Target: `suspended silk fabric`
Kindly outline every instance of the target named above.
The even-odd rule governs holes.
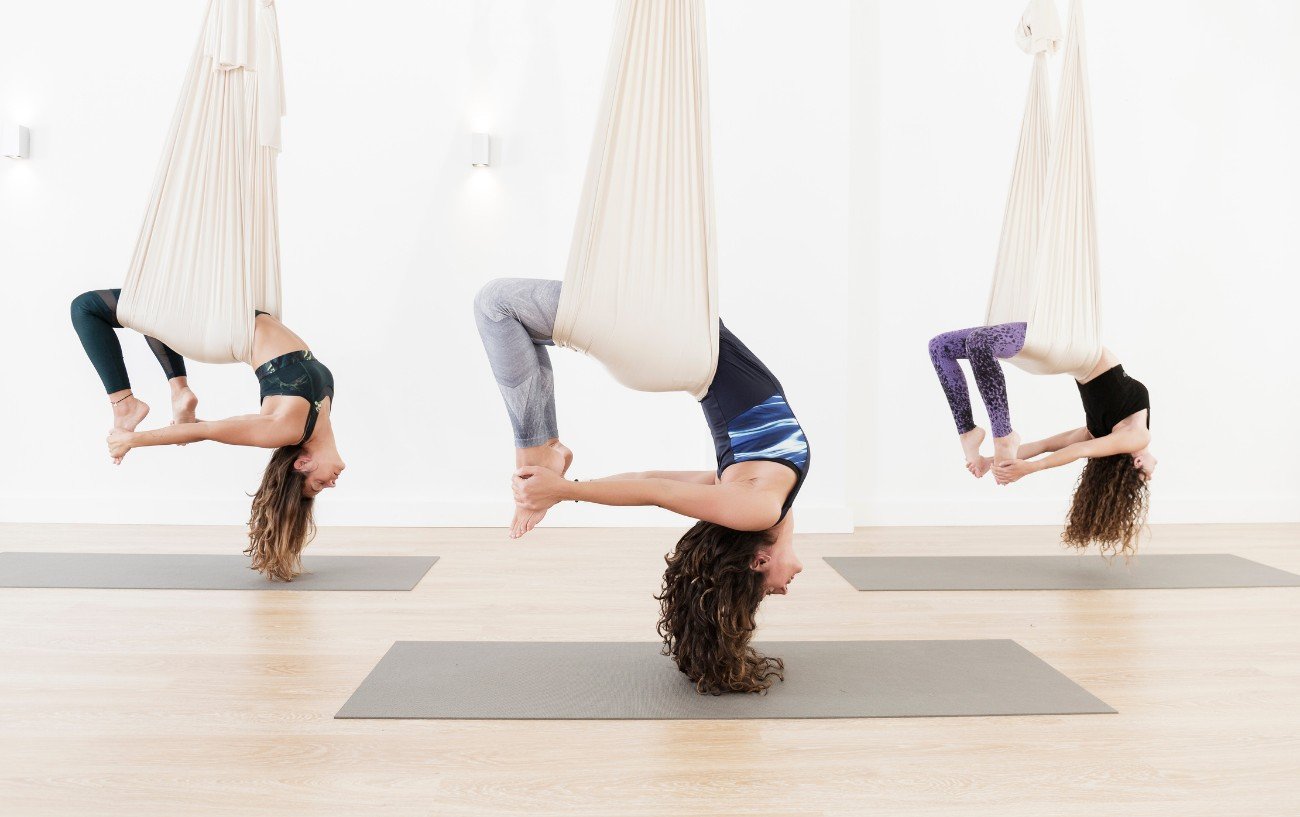
[[[1062,34],[1053,0],[1033,0],[1025,10],[1016,31],[1017,44],[1033,57],[1033,66],[1003,223],[986,317],[986,325],[1028,321],[1032,312],[1035,268],[1040,223],[1051,149],[1051,117],[1046,58],[1058,49]]]
[[[276,192],[276,161],[280,148],[280,120],[284,113],[282,68],[274,0],[210,0],[201,36],[172,123],[144,221],[118,307],[118,319],[124,325],[161,340],[187,358],[212,363],[251,362],[256,309],[280,317],[280,273]]]
[[[702,399],[714,376],[718,353],[718,280],[710,148],[707,67],[703,0],[621,0],[608,64],[605,87],[553,336],[558,345],[583,351],[601,361],[621,384],[641,391],[685,391]]]
[[[1072,0],[1069,33],[1065,46],[1061,85],[1041,208],[1033,210],[1033,174],[1042,168],[1041,158],[1026,156],[1041,149],[1041,138],[1031,138],[1027,148],[1024,133],[1042,128],[1041,102],[1045,101],[1045,82],[1037,54],[1026,116],[1033,110],[1034,124],[1022,123],[1022,140],[1007,209],[988,315],[990,323],[1024,320],[1028,325],[1025,347],[1010,362],[1034,374],[1068,374],[1083,379],[1101,358],[1099,292],[1092,136],[1081,1]],[[1048,21],[1054,14],[1038,9],[1051,0],[1035,0],[1028,13],[1030,17]],[[1022,263],[1037,233],[1037,247],[1032,249],[1033,265],[1028,273]],[[1028,190],[1017,195],[1018,183]],[[1031,41],[1049,39],[1031,36]]]

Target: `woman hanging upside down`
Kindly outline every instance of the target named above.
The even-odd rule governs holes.
[[[253,498],[247,554],[252,557],[252,566],[274,580],[289,581],[301,571],[300,554],[315,532],[312,514],[314,497],[334,486],[345,466],[338,453],[330,419],[334,389],[332,373],[309,352],[307,344],[270,314],[258,312],[253,347],[253,367],[260,383],[261,413],[214,421],[196,420],[197,398],[188,385],[184,358],[155,338],[146,338],[172,389],[173,424],[149,431],[135,431],[150,409],[133,394],[115,329],[123,328],[116,317],[120,289],[89,291],[72,300],[72,323],[107,392],[113,415],[113,425],[107,441],[110,457],[119,464],[132,448],[212,440],[228,444],[275,449]]]
[[[1011,425],[1005,380],[999,360],[1015,356],[1025,344],[1026,323],[1011,323],[949,332],[935,337],[929,343],[930,356],[955,420],[968,471],[978,478],[992,470],[999,484],[1013,483],[1028,474],[1088,458],[1075,490],[1063,541],[1080,549],[1096,541],[1104,552],[1133,553],[1146,516],[1149,480],[1153,478],[1157,461],[1150,451],[1150,402],[1146,386],[1126,374],[1117,357],[1107,348],[1086,378],[1077,381],[1085,415],[1086,425],[1039,441],[1023,444]],[[957,360],[968,358],[994,434],[994,457],[986,458],[979,452],[986,433],[974,423],[966,378]]]
[[[701,520],[685,534],[666,558],[659,627],[666,651],[702,693],[760,692],[781,676],[781,660],[762,656],[750,645],[757,609],[766,594],[784,594],[802,567],[793,550],[793,522],[790,509],[809,469],[809,446],[774,374],[722,325],[717,371],[701,404],[714,440],[718,464],[716,471],[688,472],[651,471],[621,474],[589,481],[566,480],[572,452],[560,442],[556,420],[553,374],[546,346],[551,345],[562,285],[558,280],[498,279],[484,286],[475,300],[475,315],[487,355],[513,425],[517,467],[513,480],[516,509],[510,536],[515,539],[531,530],[554,504],[568,499],[614,506],[658,506]]]

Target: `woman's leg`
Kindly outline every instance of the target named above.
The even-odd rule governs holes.
[[[929,341],[929,353],[951,411],[959,435],[972,431],[976,428],[973,418],[968,388],[964,372],[957,361],[967,355],[967,339],[978,327],[944,333],[933,338]]]
[[[958,432],[967,470],[978,478],[984,476],[991,466],[991,462],[980,455],[980,449],[986,433],[974,423],[969,393],[964,372],[957,361],[966,356],[967,339],[978,327],[943,333],[931,339],[929,343],[929,353],[951,411]]]
[[[526,279],[496,279],[481,288],[475,300],[475,317],[488,359],[511,420],[516,448],[527,448],[543,445],[559,437],[555,409],[553,372],[546,347],[552,344],[551,336],[558,308],[561,283],[557,281]]]
[[[74,299],[71,306],[72,322],[86,352],[101,379],[113,407],[115,428],[131,430],[148,414],[148,406],[133,396],[116,330],[122,328],[116,317],[116,310],[121,289],[109,289],[86,292]],[[184,361],[181,356],[155,338],[145,338],[168,379],[178,422],[192,421],[197,400],[188,388]]]
[[[995,447],[995,460],[999,462],[1015,458],[1019,440],[1011,425],[1005,378],[999,360],[1014,356],[1025,345],[1026,323],[1012,323],[979,328],[971,332],[967,339],[967,355],[993,430]]]
[[[156,338],[146,336],[146,342],[161,366],[170,386],[173,412],[173,424],[190,423],[196,421],[197,398],[188,385],[185,362],[183,357]]]
[[[85,351],[104,385],[107,393],[112,394],[130,390],[130,383],[123,359],[121,347],[115,331],[122,326],[116,321],[117,290],[101,290],[86,292],[76,297],[71,303],[71,320]]]
[[[553,345],[552,335],[559,304],[561,281],[530,279],[496,279],[485,285],[475,297],[475,318],[488,359],[507,409],[513,429],[517,466],[540,465],[564,474],[572,462],[572,453],[559,441],[555,405],[553,371],[546,346]],[[511,537],[517,538],[535,527],[545,514],[517,509],[511,524]]]

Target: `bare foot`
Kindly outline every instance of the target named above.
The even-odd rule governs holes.
[[[198,402],[197,396],[188,388],[184,388],[173,393],[172,400],[173,419],[172,424],[196,423],[196,410]]]
[[[568,470],[572,463],[573,459],[573,452],[557,440],[552,444],[552,448],[560,452],[563,458],[563,466],[560,472],[562,476],[566,475]]]
[[[128,395],[112,406],[113,416],[113,428],[132,432],[145,418],[148,414],[150,409],[147,404],[133,396]]]
[[[511,539],[519,539],[538,525],[546,515],[546,511],[530,511],[516,506],[509,535]]]
[[[107,440],[108,445],[109,455],[114,465],[120,465],[130,448],[129,440],[134,433],[116,428],[110,430]]]
[[[967,462],[967,469],[977,478],[981,478],[987,474],[992,468],[994,463],[993,458],[989,457],[979,456],[976,462]]]
[[[999,464],[1017,459],[1021,438],[1017,432],[1013,432],[1003,437],[994,437],[994,464]]]
[[[566,474],[573,461],[573,453],[556,438],[543,445],[516,449],[516,466],[542,466],[555,471],[562,476]],[[537,526],[546,515],[546,511],[529,511],[516,507],[510,527],[510,539],[519,538]]]
[[[540,466],[549,468],[562,475],[566,473],[572,462],[573,456],[571,451],[556,438],[542,445],[516,449],[516,466]]]
[[[982,459],[980,452],[980,448],[985,438],[986,434],[982,428],[976,427],[958,436],[965,456],[967,470],[977,477],[981,477],[987,472],[987,468],[981,471],[979,470],[979,464]]]

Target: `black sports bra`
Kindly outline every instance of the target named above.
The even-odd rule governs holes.
[[[1150,403],[1148,390],[1145,385],[1125,373],[1122,366],[1118,364],[1087,383],[1077,383],[1085,413],[1087,428],[1094,438],[1100,438],[1110,434],[1116,424],[1141,410],[1147,410],[1147,427],[1150,428]]]
[[[272,359],[256,369],[262,401],[269,396],[298,396],[307,400],[310,405],[303,435],[297,445],[302,444],[311,438],[324,400],[328,396],[333,406],[334,384],[331,371],[317,360],[309,350],[288,353]]]

